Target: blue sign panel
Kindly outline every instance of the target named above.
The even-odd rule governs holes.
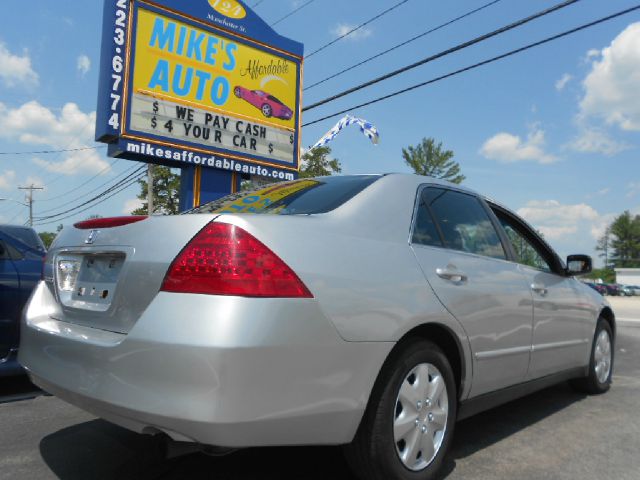
[[[196,165],[230,171],[281,178],[296,176],[298,168],[301,117],[300,108],[303,45],[276,33],[240,0],[155,0],[105,0],[96,139],[110,144],[109,155],[172,166]]]

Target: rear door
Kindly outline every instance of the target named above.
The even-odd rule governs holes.
[[[21,308],[21,304],[18,300],[20,296],[20,284],[19,277],[11,256],[7,243],[0,238],[0,359],[6,357],[10,349],[17,347],[18,341],[18,325]]]
[[[419,194],[412,236],[412,247],[427,280],[442,303],[463,326],[470,340],[473,354],[473,378],[471,397],[524,381],[527,372],[530,356],[533,313],[531,293],[522,274],[514,263],[507,261],[507,255],[496,229],[496,221],[482,200],[465,192],[427,185]]]
[[[575,367],[584,366],[590,345],[588,326],[592,323],[593,313],[588,301],[582,301],[581,287],[576,279],[565,275],[563,266],[557,256],[536,233],[515,215],[497,206],[491,206],[505,231],[513,249],[520,270],[525,275],[533,296],[534,312],[534,322],[531,363],[528,376],[533,379]]]

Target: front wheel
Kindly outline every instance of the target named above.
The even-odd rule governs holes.
[[[432,478],[441,465],[450,445],[456,418],[457,400],[454,376],[448,359],[436,344],[423,340],[413,340],[398,347],[398,352],[385,364],[372,394],[369,405],[353,443],[346,447],[345,452],[352,469],[364,480],[426,480]]]
[[[570,384],[575,388],[588,394],[599,394],[608,391],[611,385],[613,371],[614,355],[614,338],[610,324],[601,317],[597,323],[594,338],[592,345],[588,374],[586,377],[574,380]]]
[[[267,105],[266,103],[262,105],[261,110],[264,116],[268,118],[272,116],[273,110],[272,112],[272,108],[268,103]]]

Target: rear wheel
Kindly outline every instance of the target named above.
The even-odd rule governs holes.
[[[238,86],[234,88],[234,93],[236,97],[241,98],[242,94],[240,87],[239,88]]]
[[[588,376],[571,381],[572,386],[581,391],[591,394],[598,394],[606,392],[610,388],[613,371],[614,355],[614,347],[612,330],[609,323],[602,318],[599,318],[596,328],[591,353]]]
[[[440,467],[449,447],[453,433],[457,406],[455,380],[450,364],[443,352],[433,343],[422,340],[413,340],[400,347],[399,353],[390,359],[382,370],[371,397],[369,405],[353,443],[345,448],[345,452],[352,468],[363,480],[426,480],[432,478]]]

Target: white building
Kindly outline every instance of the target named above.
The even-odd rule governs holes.
[[[640,285],[640,268],[615,268],[616,278],[616,283],[624,285]]]

